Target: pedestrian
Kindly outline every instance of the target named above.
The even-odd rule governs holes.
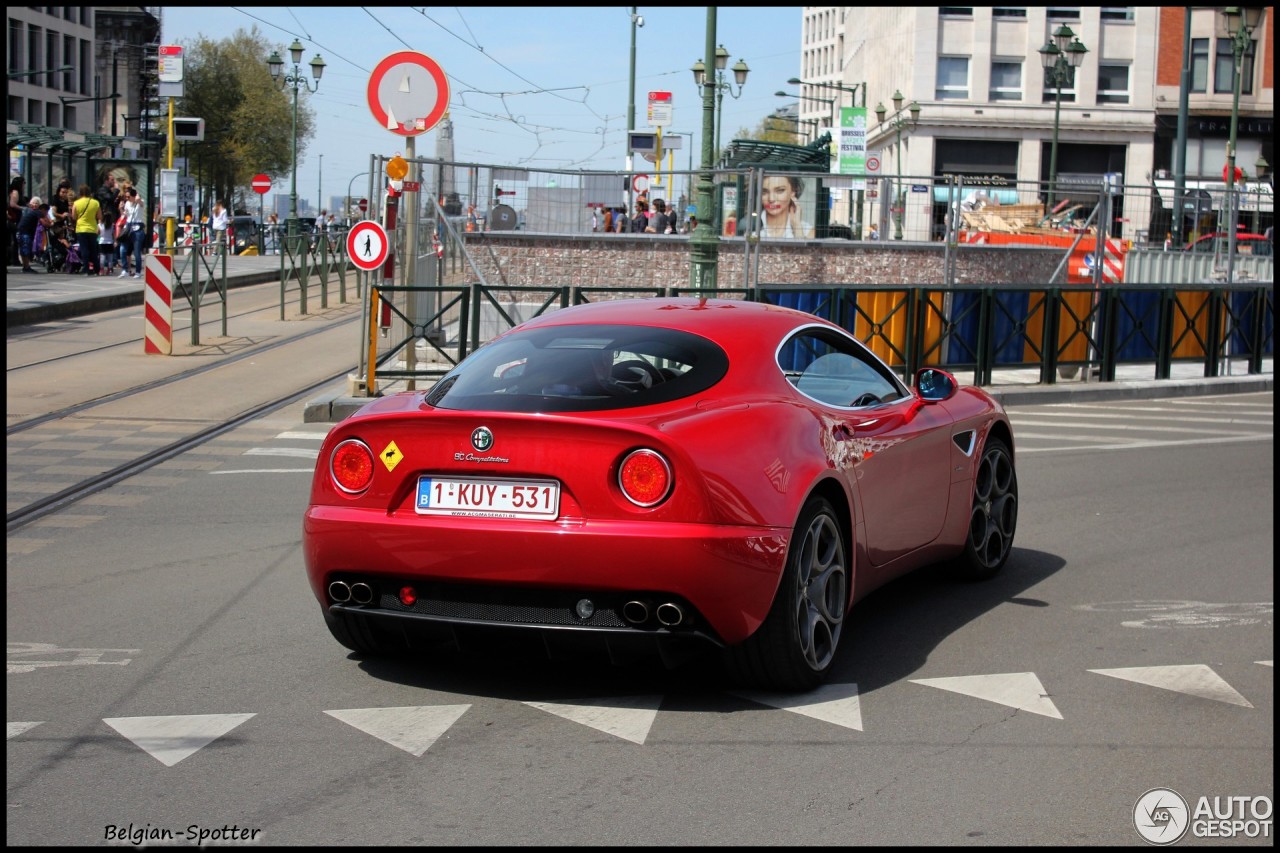
[[[22,267],[22,272],[33,274],[37,271],[31,267],[31,261],[35,251],[36,235],[37,229],[41,222],[41,216],[40,209],[42,202],[39,196],[32,196],[22,211],[16,229],[19,259]]]
[[[876,224],[872,223],[869,229],[869,239],[873,241],[879,241],[879,233]]]
[[[603,231],[607,234],[613,232],[614,224],[613,208],[606,206],[603,218]]]
[[[119,197],[119,191],[117,185],[117,178],[109,169],[104,176],[102,185],[98,189],[95,195],[104,218],[113,210],[117,209]]]
[[[228,213],[225,204],[225,200],[218,200],[215,204],[213,210],[213,215],[211,223],[212,233],[212,242],[217,246],[225,246],[228,223]]]
[[[631,229],[631,233],[644,233],[648,226],[648,213],[649,209],[648,202],[642,198],[636,202],[635,212],[632,218]]]
[[[599,222],[597,210],[593,207],[591,210],[591,229],[593,233],[598,232],[599,226]]]
[[[645,229],[645,233],[666,234],[669,225],[665,210],[665,203],[664,199],[658,198],[652,202],[652,211],[648,218]]]
[[[116,250],[115,241],[116,224],[118,216],[118,209],[116,204],[104,209],[98,227],[98,275],[106,275],[114,271],[115,255]]]
[[[280,228],[277,214],[273,212],[268,218],[266,233],[267,242],[266,249],[268,253],[275,250],[278,254],[279,244],[279,230]]]
[[[629,220],[624,208],[619,208],[615,220],[615,231],[618,233],[630,233]]]
[[[128,259],[131,252],[133,254],[134,262],[131,278],[140,278],[142,269],[142,256],[145,239],[143,214],[144,210],[142,201],[135,188],[131,187],[127,190],[123,210],[124,223],[120,240],[121,266],[119,277],[130,275]]]
[[[72,220],[74,224],[74,231],[79,247],[79,255],[86,275],[96,275],[98,271],[98,229],[102,217],[101,206],[87,183],[79,187],[79,196],[72,205]]]

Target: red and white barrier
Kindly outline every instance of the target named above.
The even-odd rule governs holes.
[[[144,304],[145,324],[144,353],[172,355],[172,272],[173,258],[168,255],[147,255],[144,259],[144,275],[145,281]]]

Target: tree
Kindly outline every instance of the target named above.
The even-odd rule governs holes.
[[[281,46],[271,45],[255,26],[250,31],[238,30],[229,38],[215,41],[200,37],[192,45],[184,45],[184,95],[175,105],[175,114],[204,118],[206,130],[205,142],[182,144],[188,163],[187,175],[196,179],[201,191],[213,194],[204,198],[203,209],[211,207],[212,199],[226,199],[231,210],[254,209],[258,203],[250,185],[253,175],[262,172],[273,178],[289,175],[292,169],[293,119],[293,92],[273,81],[266,61],[272,51],[279,50],[288,62],[288,52]],[[297,121],[299,160],[314,126],[314,113],[305,105],[310,93],[300,90]]]

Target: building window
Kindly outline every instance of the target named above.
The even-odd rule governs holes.
[[[1214,75],[1214,93],[1233,94],[1235,85],[1233,43],[1231,39],[1217,39]],[[1255,52],[1254,42],[1250,40],[1241,61],[1241,94],[1252,94],[1253,69]]]
[[[1050,21],[1080,21],[1080,8],[1049,7],[1047,11],[1047,19]]]
[[[937,82],[935,94],[935,100],[965,100],[969,98],[968,75],[968,57],[939,57],[937,68]]]
[[[1099,64],[1098,69],[1098,83],[1097,104],[1126,104],[1130,103],[1129,84],[1129,65],[1105,65]]]
[[[1104,21],[1134,21],[1134,7],[1101,7],[1100,12],[1100,18]]]
[[[992,63],[989,97],[989,101],[1019,101],[1023,100],[1022,83],[1022,64],[1018,62],[1009,62],[997,61]]]
[[[1209,70],[1209,40],[1205,38],[1192,39],[1191,48],[1190,93],[1207,93]]]
[[[1026,18],[1026,7],[992,7],[992,14],[994,18]]]
[[[973,7],[939,7],[939,14],[943,17],[960,17],[971,18],[973,15]]]

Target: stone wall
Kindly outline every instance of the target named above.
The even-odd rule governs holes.
[[[467,250],[489,285],[537,286],[549,284],[599,288],[655,288],[688,286],[690,274],[688,236],[598,234],[570,237],[519,232],[483,232],[464,234]],[[824,240],[820,241],[764,241],[751,261],[754,283],[834,286],[867,284],[933,285],[944,281],[945,246],[941,243],[876,243],[865,241]],[[964,246],[956,247],[955,284],[1044,284],[1061,262],[1064,250],[1023,246]],[[721,240],[718,261],[718,283],[721,288],[733,289],[751,286],[744,277],[745,242],[740,238]]]

